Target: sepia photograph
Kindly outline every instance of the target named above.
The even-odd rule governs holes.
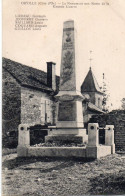
[[[97,195],[125,195],[125,0],[119,0],[115,1],[111,0],[55,0],[51,1],[47,0],[36,0],[32,1],[24,0],[2,0],[2,66],[2,128],[1,132],[2,142],[2,170],[1,195],[6,196],[74,196]]]

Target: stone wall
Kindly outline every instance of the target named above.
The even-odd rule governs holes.
[[[94,115],[90,120],[90,122],[97,123],[99,123],[99,126],[104,127],[105,127],[106,123],[108,125],[114,125],[114,132],[115,140],[116,150],[125,150],[125,110],[115,110],[107,114],[98,115]]]
[[[2,83],[2,117],[3,121],[2,125],[3,131],[3,135],[7,132],[13,131],[17,131],[17,128],[20,123],[21,104],[21,91],[20,84],[14,79],[10,73],[3,68],[2,73],[3,78]]]
[[[23,87],[21,89],[21,123],[36,124],[45,124],[45,111],[46,109],[47,117],[46,115],[47,123],[52,124],[56,123],[55,122],[55,118],[53,121],[54,115],[54,110],[53,112],[54,105],[52,99],[53,98],[46,93],[31,89]]]

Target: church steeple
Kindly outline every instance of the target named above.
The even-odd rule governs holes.
[[[84,94],[82,93],[96,92],[102,94],[103,94],[103,93],[100,88],[96,79],[92,71],[92,63],[91,63],[93,59],[92,58],[91,56],[93,51],[92,50],[88,51],[90,52],[90,59],[89,57],[90,64],[89,71],[86,77],[81,86],[81,93]]]
[[[81,93],[83,93],[87,92],[85,93],[90,92],[96,92],[102,94],[103,94],[103,93],[100,88],[96,79],[92,71],[91,66],[89,70],[89,71],[84,81],[81,86]]]

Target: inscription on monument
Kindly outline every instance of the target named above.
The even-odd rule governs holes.
[[[76,103],[74,102],[63,102],[59,103],[59,110],[60,112],[58,114],[58,121],[75,121],[76,119]]]

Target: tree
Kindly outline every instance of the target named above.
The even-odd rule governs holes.
[[[125,98],[124,98],[120,101],[122,102],[122,106],[121,106],[124,111],[125,109]]]
[[[107,81],[106,83],[104,72],[103,75],[103,85],[102,89],[103,93],[103,100],[102,101],[103,111],[108,112],[109,108],[108,110],[108,103],[107,105],[109,98],[110,94],[109,94],[107,86]]]

